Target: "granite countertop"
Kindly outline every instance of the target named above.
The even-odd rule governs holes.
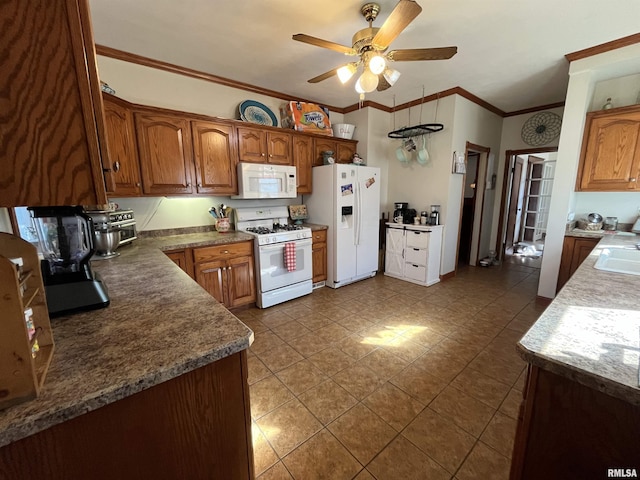
[[[603,230],[591,231],[575,228],[566,233],[565,236],[575,237],[580,238],[601,238],[606,235],[611,234],[615,232],[606,232]]]
[[[632,248],[640,240],[640,236],[633,235],[606,235],[582,264],[541,316],[520,341],[517,347],[520,354],[527,362],[635,405],[640,405],[639,371],[640,353],[640,276],[608,272],[593,268],[602,248]]]
[[[120,257],[92,262],[93,269],[101,275],[108,288],[111,302],[110,307],[51,320],[55,345],[52,361],[39,398],[0,411],[0,447],[163,382],[247,348],[253,343],[253,332],[171,261],[162,251],[250,240],[252,235],[235,232],[226,233],[209,232],[140,239],[119,249]]]

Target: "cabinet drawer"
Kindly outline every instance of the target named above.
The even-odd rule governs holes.
[[[420,265],[413,263],[405,263],[405,269],[404,274],[406,278],[412,279],[421,282],[426,282],[427,270],[425,266]]]
[[[253,251],[253,242],[247,241],[248,242],[232,243],[209,247],[197,248],[193,250],[194,260],[196,263],[205,261],[225,259],[245,255],[252,255]]]
[[[412,247],[407,247],[405,250],[405,259],[407,263],[418,264],[426,267],[428,257],[428,253],[427,249],[420,249]]]
[[[327,239],[327,231],[325,230],[318,230],[312,232],[312,242],[315,243],[326,243]]]
[[[427,248],[428,245],[430,232],[420,231],[416,231],[406,230],[406,247]]]

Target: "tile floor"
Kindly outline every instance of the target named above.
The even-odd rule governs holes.
[[[539,270],[516,262],[490,268],[463,268],[455,278],[427,288],[380,275],[336,290],[322,287],[305,297],[263,310],[253,308],[235,313],[256,332],[248,358],[256,478],[260,480],[367,479],[391,480],[406,479],[507,479],[524,374],[525,364],[515,352],[515,343],[544,309],[535,303]]]

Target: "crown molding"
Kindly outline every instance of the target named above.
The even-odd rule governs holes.
[[[582,50],[571,53],[565,55],[565,58],[570,62],[586,58],[620,48],[638,43],[640,43],[640,33],[631,35]]]
[[[271,90],[219,76],[162,61],[124,51],[101,45],[96,45],[96,54],[107,57],[194,78],[242,90],[288,101],[301,101],[313,103],[319,103],[314,100],[295,97],[285,93]],[[455,94],[459,95],[480,106],[502,117],[510,116],[563,106],[564,102],[507,113],[476,96],[461,87],[457,86],[452,88],[410,101],[400,105],[392,107],[368,100],[345,107],[339,107],[321,104],[333,112],[344,114],[368,107],[373,108],[389,113],[398,111]],[[637,41],[640,42],[640,33]]]
[[[507,113],[503,116],[508,117],[524,114],[545,110],[547,110],[555,108],[564,107],[565,102],[559,102],[551,104],[535,107],[529,108],[512,112]]]

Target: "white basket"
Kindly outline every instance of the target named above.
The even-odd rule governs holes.
[[[347,139],[352,139],[355,130],[355,126],[351,124],[334,124],[333,127],[334,136],[337,137]]]

